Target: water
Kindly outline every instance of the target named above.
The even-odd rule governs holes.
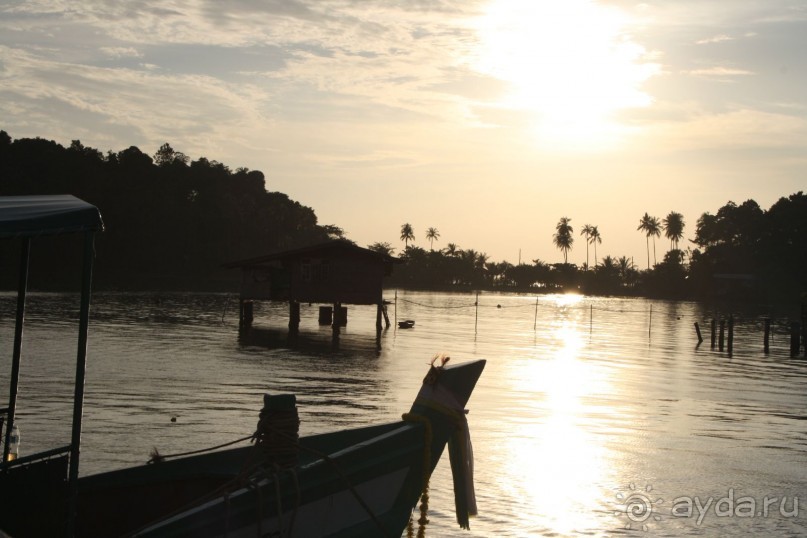
[[[301,307],[301,335],[295,349],[286,347],[287,305],[257,304],[251,337],[238,340],[237,300],[225,295],[97,294],[94,299],[90,335],[81,472],[86,474],[144,462],[155,445],[164,455],[224,443],[253,433],[264,392],[294,392],[298,395],[303,435],[395,420],[408,409],[434,353],[448,353],[454,361],[485,358],[489,363],[467,407],[474,449],[479,516],[471,520],[471,532],[461,531],[454,521],[451,478],[445,455],[432,478],[428,536],[589,536],[644,535],[750,535],[802,536],[807,534],[807,360],[789,358],[789,337],[780,330],[773,337],[769,354],[763,354],[761,312],[737,310],[733,357],[709,348],[707,320],[714,314],[698,303],[564,296],[481,295],[478,310],[473,295],[398,292],[397,320],[416,319],[414,330],[387,329],[375,345],[375,307],[351,307],[338,353],[331,350],[330,328],[317,326],[317,305]],[[23,454],[68,443],[79,301],[72,295],[34,294],[29,299],[18,416]],[[14,295],[0,293],[0,397],[6,400],[13,333]],[[699,320],[707,341],[697,348],[694,322]],[[629,506],[650,510],[628,514]]]

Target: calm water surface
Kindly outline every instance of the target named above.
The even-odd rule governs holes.
[[[93,304],[82,453],[82,475],[145,462],[152,447],[169,454],[223,443],[252,433],[264,392],[296,392],[305,434],[396,420],[409,408],[434,353],[448,353],[454,361],[484,358],[489,362],[468,407],[475,457],[479,516],[471,520],[471,532],[461,531],[454,521],[450,470],[445,455],[432,479],[429,536],[731,536],[748,535],[805,536],[807,526],[807,360],[789,358],[789,338],[781,331],[774,334],[769,355],[762,353],[762,311],[737,311],[733,357],[709,348],[707,322],[715,313],[696,303],[560,296],[481,295],[477,310],[474,295],[398,292],[397,319],[416,319],[414,330],[387,329],[376,346],[374,307],[350,307],[340,351],[331,350],[330,329],[317,326],[317,305],[302,307],[301,337],[292,349],[286,343],[287,306],[258,304],[254,329],[249,336],[238,338],[237,300],[227,295],[96,294]],[[24,453],[69,442],[78,299],[72,295],[34,294],[29,299],[18,416]],[[6,401],[13,334],[14,296],[0,293],[0,396]],[[697,348],[694,321],[700,321],[707,341]],[[629,512],[631,506],[650,508],[645,514]]]

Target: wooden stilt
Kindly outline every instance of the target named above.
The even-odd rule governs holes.
[[[727,350],[730,357],[732,356],[733,352],[734,327],[734,320],[733,315],[730,315],[728,321],[728,333]]]
[[[698,344],[702,344],[703,340],[698,322],[695,322],[694,325],[696,332],[698,340]]]
[[[245,328],[249,328],[253,321],[253,302],[248,300],[241,300],[239,307],[239,323],[240,327]]]
[[[289,331],[294,333],[298,332],[299,328],[300,318],[300,306],[299,302],[290,299],[289,304]]]
[[[332,342],[334,346],[338,346],[339,339],[340,333],[340,328],[342,324],[341,319],[342,311],[341,307],[341,303],[334,303],[333,307],[334,311],[333,321],[332,326]]]
[[[383,308],[382,311],[385,323],[386,328],[389,328],[391,325],[390,320],[388,314],[388,309],[386,304],[383,304]]]
[[[794,357],[798,355],[800,350],[800,322],[791,322],[791,343],[790,348],[791,352],[791,356]]]
[[[771,322],[770,318],[764,318],[764,332],[763,347],[764,353],[768,353],[769,351],[770,332],[771,326]]]

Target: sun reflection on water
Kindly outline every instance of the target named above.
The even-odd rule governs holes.
[[[513,494],[522,499],[524,508],[534,514],[530,519],[552,525],[546,531],[564,535],[598,527],[596,509],[601,495],[599,485],[605,482],[607,471],[605,449],[593,433],[585,428],[589,410],[586,398],[604,391],[607,383],[604,374],[594,365],[585,363],[580,356],[585,343],[583,334],[572,320],[558,323],[552,332],[555,345],[550,356],[536,357],[529,362],[520,364],[520,371],[513,377],[514,389],[534,400],[533,417],[524,417],[516,435],[512,436],[508,448],[511,456],[506,460],[519,467],[511,474],[522,478],[515,484]],[[558,296],[558,301],[573,301],[574,296]]]

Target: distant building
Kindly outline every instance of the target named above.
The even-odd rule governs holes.
[[[334,313],[343,305],[378,305],[378,328],[383,308],[383,278],[392,274],[393,266],[399,259],[360,247],[346,241],[332,241],[325,243],[266,255],[254,258],[226,263],[224,267],[241,269],[240,299],[243,324],[251,322],[251,305],[246,308],[249,320],[245,319],[245,304],[258,300],[286,301],[290,303],[290,328],[294,330],[299,319],[299,303],[316,303],[334,305]]]

